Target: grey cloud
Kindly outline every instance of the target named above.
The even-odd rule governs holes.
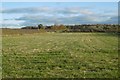
[[[48,8],[47,7],[44,7],[40,8],[18,8],[10,9],[6,9],[2,10],[2,13],[38,13],[48,11]]]
[[[9,9],[5,9],[0,12],[5,13],[20,13],[18,14],[23,13],[33,14],[38,13],[44,13],[47,14],[45,13],[52,14],[65,14],[63,15],[68,14],[82,14],[86,15],[93,14],[93,12],[87,9],[79,7],[66,7],[62,8],[56,7],[32,7],[30,8],[19,8]]]
[[[14,24],[10,23],[12,24],[8,23],[10,24],[2,24],[2,27],[20,27],[21,25]]]
[[[114,16],[112,17],[108,20],[100,23],[103,24],[118,24],[118,16]]]
[[[27,15],[29,16],[25,16],[17,19],[15,20],[22,20],[25,22],[21,23],[21,26],[36,25],[40,24],[40,23],[45,25],[48,24],[52,24],[56,23],[61,24],[100,24],[98,23],[102,24],[103,23],[108,24],[117,23],[117,21],[116,17],[114,17],[116,18],[112,17],[109,19],[107,19],[104,21],[105,16],[100,15],[102,16],[95,15],[97,16],[81,16],[77,15],[79,16],[75,16],[69,17],[70,16],[66,17],[67,16],[62,17],[54,16],[50,16],[36,15],[37,16],[33,15]],[[101,20],[98,19],[102,18],[101,19]]]
[[[36,15],[25,15],[25,16],[15,19],[17,21],[24,21],[18,24],[20,25],[18,26],[34,26],[40,24],[47,25],[51,25],[56,23],[59,24],[117,24],[118,23],[118,19],[117,16],[114,16],[108,19],[107,18],[104,22],[103,19],[105,18],[104,14],[102,17],[102,15],[100,16],[94,15],[96,16],[78,16],[80,15],[76,16],[70,16],[72,17],[66,16],[62,17],[54,16],[50,16]],[[17,26],[19,25],[13,24],[4,24],[4,26],[13,26],[11,25],[15,26]],[[98,19],[102,18],[101,19],[101,20]],[[95,21],[98,20],[100,21]]]
[[[48,7],[39,7],[35,8],[19,8],[13,9],[3,10],[2,13],[19,13],[21,14],[26,13],[28,14],[21,16],[23,17],[17,18],[14,20],[23,21],[23,22],[19,24],[22,26],[37,25],[41,23],[45,25],[51,24],[50,25],[55,23],[62,24],[105,24],[103,23],[108,24],[114,24],[112,23],[116,24],[118,22],[117,17],[111,16],[113,15],[107,15],[110,13],[99,14],[88,9],[77,7],[66,7],[62,8]]]

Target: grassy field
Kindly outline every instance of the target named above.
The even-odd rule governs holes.
[[[2,39],[2,43],[3,65],[3,78],[117,78],[118,76],[118,48],[118,39],[116,34],[106,33],[41,33],[37,34],[33,34],[15,35],[3,35]]]

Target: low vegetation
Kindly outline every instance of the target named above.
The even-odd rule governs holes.
[[[3,68],[3,78],[118,78],[118,41],[117,34],[115,33],[51,33],[49,32],[41,33],[37,30],[34,32],[34,29],[33,32],[34,33],[38,32],[37,34],[28,34],[26,31],[27,35],[26,36],[24,32],[22,32],[23,35],[13,35],[11,32],[3,30],[2,44],[3,62],[2,64]],[[21,33],[19,30],[14,33]],[[12,34],[10,35],[7,34]]]
[[[28,26],[20,28],[22,29],[40,29],[44,30],[48,32],[118,32],[119,31],[120,32],[119,26],[120,26],[119,24],[89,24],[75,25],[61,25],[63,24],[59,25],[54,25],[48,26],[44,26],[41,24],[39,24],[39,25],[35,27],[36,26]]]

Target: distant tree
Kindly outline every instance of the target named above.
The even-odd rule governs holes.
[[[67,30],[66,26],[61,24],[62,25],[55,25],[57,24],[54,25],[50,28],[54,31],[61,32]]]
[[[44,25],[40,24],[38,25],[38,29],[40,29],[44,27],[42,26]]]

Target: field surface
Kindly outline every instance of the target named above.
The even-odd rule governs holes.
[[[2,52],[3,56],[2,58],[3,74],[2,74],[4,78],[117,78],[118,76],[118,38],[116,34],[106,33],[38,33],[40,34],[35,34],[12,35],[3,35],[2,40]]]

